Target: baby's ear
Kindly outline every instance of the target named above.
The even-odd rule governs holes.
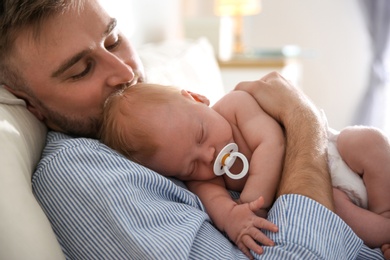
[[[181,93],[185,98],[188,98],[192,100],[195,100],[190,93],[190,92],[183,89],[182,88]]]
[[[182,90],[181,92],[183,96],[190,98],[196,101],[204,104],[208,106],[210,105],[210,102],[208,98],[204,96],[190,91]]]

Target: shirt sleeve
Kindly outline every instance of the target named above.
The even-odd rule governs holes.
[[[383,255],[380,251],[371,249],[364,245],[363,242],[341,218],[320,204],[313,200],[303,196],[295,194],[280,196],[273,206],[269,213],[268,219],[279,227],[279,233],[264,232],[275,241],[276,246],[272,247],[265,247],[265,251],[263,255],[266,259],[383,259]]]

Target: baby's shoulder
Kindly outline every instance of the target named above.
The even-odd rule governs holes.
[[[249,102],[253,102],[253,98],[249,93],[242,91],[236,90],[228,93],[223,96],[213,107],[217,109],[224,108],[229,108],[234,109],[242,107],[244,103],[245,104]]]
[[[225,100],[232,101],[236,100],[240,101],[245,100],[253,100],[253,97],[248,93],[244,91],[239,90],[235,90],[230,92],[229,91],[226,95],[225,94],[221,100]]]

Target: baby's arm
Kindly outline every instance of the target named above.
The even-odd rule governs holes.
[[[252,157],[250,158],[249,177],[241,194],[240,199],[242,203],[253,201],[261,196],[265,199],[264,207],[267,208],[271,206],[273,202],[281,175],[285,149],[285,140],[282,128],[275,120],[266,113],[262,109],[251,95],[245,92],[239,91],[235,91],[230,93],[225,97],[232,111],[225,111],[225,115],[230,122],[235,124],[244,141],[240,142],[246,144],[252,152]],[[233,113],[235,118],[230,118]],[[240,140],[236,140],[238,143]]]
[[[262,247],[255,242],[270,246],[275,244],[274,242],[264,235],[260,229],[265,229],[276,233],[279,229],[273,224],[265,219],[259,217],[254,213],[262,207],[264,202],[263,198],[258,198],[252,202],[241,204],[237,204],[231,197],[225,188],[223,180],[220,176],[210,181],[191,181],[186,183],[188,188],[193,192],[198,195],[205,207],[207,212],[217,228],[226,233],[231,240],[240,248],[240,250],[250,258],[253,258],[249,250],[252,250],[260,255],[263,251]]]

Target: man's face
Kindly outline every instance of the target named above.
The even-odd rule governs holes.
[[[15,42],[16,50],[10,62],[17,65],[34,97],[16,92],[20,96],[27,99],[29,110],[48,125],[51,129],[77,135],[96,136],[101,120],[103,103],[110,94],[128,84],[136,83],[137,80],[141,81],[144,76],[142,65],[135,51],[125,37],[117,30],[115,20],[110,17],[95,0],[87,0],[81,12],[72,9],[63,14],[57,15],[44,22],[41,27],[41,34],[35,39],[31,28],[21,33]]]

